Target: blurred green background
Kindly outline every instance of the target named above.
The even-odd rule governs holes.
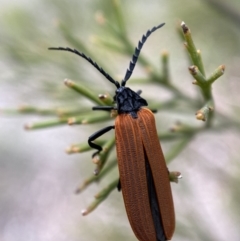
[[[84,218],[80,212],[92,202],[94,194],[108,184],[108,179],[118,175],[117,169],[100,183],[92,185],[80,195],[75,195],[74,190],[84,179],[91,175],[94,169],[89,152],[85,154],[66,155],[64,151],[69,144],[86,141],[87,137],[100,128],[100,125],[72,126],[65,126],[28,132],[23,129],[24,124],[50,118],[31,115],[16,115],[1,113],[4,109],[15,108],[22,104],[45,108],[76,107],[83,108],[86,101],[62,84],[66,77],[83,83],[97,93],[111,92],[115,90],[90,64],[71,54],[51,52],[46,49],[51,46],[69,46],[69,39],[73,37],[90,50],[94,60],[103,62],[110,74],[118,80],[124,75],[130,60],[128,56],[114,52],[100,44],[99,38],[115,41],[103,25],[99,23],[99,19],[103,14],[114,26],[115,16],[113,1],[108,0],[90,1],[35,0],[31,1],[12,1],[0,0],[1,5],[0,14],[0,136],[0,241],[47,241],[132,240],[136,240],[128,223],[121,194],[115,191],[93,212]],[[168,166],[170,170],[179,170],[184,177],[179,184],[172,184],[176,214],[176,231],[172,240],[179,241],[217,241],[240,240],[240,187],[240,167],[239,163],[240,131],[240,27],[240,0],[201,0],[189,1],[153,0],[149,2],[138,0],[127,1],[121,0],[120,4],[130,39],[135,45],[146,30],[164,21],[167,25],[152,35],[145,45],[142,52],[156,68],[160,65],[160,53],[166,49],[170,55],[170,73],[172,81],[181,91],[190,96],[198,96],[199,90],[191,83],[193,79],[188,72],[189,61],[177,28],[180,21],[184,20],[191,29],[197,47],[201,49],[206,71],[209,75],[220,64],[226,64],[226,73],[214,85],[213,93],[216,106],[215,123],[219,122],[221,112],[229,118],[222,129],[206,131],[196,136],[184,150]],[[171,114],[159,112],[156,116],[158,127],[166,130],[178,120],[184,120],[193,125],[201,125],[192,112],[187,115],[179,111]],[[168,91],[150,84],[144,91],[144,95],[160,102],[169,97]],[[133,76],[141,78],[147,74],[137,65]],[[130,81],[129,85],[136,89],[143,87]],[[163,143],[163,151],[169,149],[168,143]]]

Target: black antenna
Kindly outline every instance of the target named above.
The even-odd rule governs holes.
[[[103,74],[108,80],[114,84],[115,84],[115,85],[118,89],[120,86],[119,82],[116,81],[107,73],[95,62],[89,57],[88,57],[83,53],[80,52],[75,49],[72,49],[68,47],[64,48],[65,47],[51,47],[47,49],[52,50],[58,50],[71,52],[76,54],[82,57],[92,64],[95,68],[99,70],[99,72]]]
[[[156,30],[162,27],[165,23],[163,23],[158,26],[154,27],[150,30],[148,30],[146,34],[142,36],[142,39],[138,42],[138,46],[135,49],[135,51],[130,62],[129,67],[126,72],[125,76],[121,83],[121,86],[125,86],[125,85],[127,81],[131,76],[137,61],[141,50],[143,45],[147,39],[151,34],[152,33]]]

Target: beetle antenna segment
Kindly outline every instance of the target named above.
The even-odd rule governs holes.
[[[127,81],[131,76],[134,69],[139,56],[141,50],[143,45],[149,36],[156,30],[162,27],[166,23],[163,23],[157,26],[152,28],[152,29],[147,31],[145,35],[143,35],[141,40],[138,42],[138,46],[135,49],[135,51],[130,62],[129,67],[126,72],[124,79],[122,81],[121,86],[125,86],[125,85]]]
[[[76,54],[87,60],[89,62],[101,73],[112,83],[115,84],[115,85],[118,89],[120,86],[119,82],[114,80],[111,76],[107,73],[95,62],[89,57],[88,57],[83,53],[80,52],[75,49],[72,49],[68,47],[64,48],[65,47],[51,47],[47,49],[52,50],[58,50],[71,52]]]

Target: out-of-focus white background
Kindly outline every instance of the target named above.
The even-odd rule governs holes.
[[[94,169],[91,159],[91,153],[71,155],[67,155],[64,150],[69,144],[86,141],[89,135],[100,128],[98,125],[86,126],[63,126],[26,132],[23,127],[26,123],[43,120],[49,118],[30,115],[12,115],[4,114],[0,112],[0,241],[49,241],[136,240],[130,228],[125,212],[121,193],[115,191],[93,212],[84,218],[80,212],[92,202],[96,193],[108,184],[111,178],[118,175],[117,168],[99,184],[94,184],[78,196],[74,194],[74,190],[83,180],[91,175]],[[102,26],[95,22],[96,12],[103,11],[111,20],[112,6],[108,1],[30,1],[12,1],[0,0],[0,109],[15,108],[22,104],[45,107],[59,107],[73,103],[83,105],[80,99],[64,86],[63,79],[68,78],[88,82],[93,89],[114,91],[108,83],[91,66],[75,56],[47,51],[48,46],[65,46],[66,42],[59,32],[58,24],[63,21],[79,39],[86,42],[87,47],[94,51],[99,60],[104,58],[112,76],[118,78],[124,75],[130,59],[103,49],[94,40],[96,36],[106,36]],[[216,105],[216,112],[224,113],[230,120],[239,121],[240,103],[239,91],[240,87],[240,7],[239,0],[222,2],[228,6],[221,9],[222,1],[204,0],[186,1],[153,0],[150,2],[132,0],[134,1],[120,1],[130,37],[135,44],[147,29],[162,22],[166,22],[166,26],[152,35],[143,48],[144,53],[154,65],[158,68],[160,52],[166,49],[170,55],[170,70],[172,82],[185,93],[193,96],[197,95],[197,88],[191,84],[192,80],[187,68],[189,65],[183,45],[176,30],[179,21],[184,20],[191,29],[197,47],[201,49],[206,70],[209,75],[220,64],[226,64],[226,72],[214,85],[213,93]],[[186,148],[169,164],[169,169],[181,171],[184,178],[177,184],[172,184],[176,214],[176,231],[172,241],[217,241],[240,240],[240,210],[239,206],[240,194],[240,156],[239,152],[240,142],[240,124],[233,126],[229,121],[222,130],[214,131],[210,130],[196,136]],[[166,130],[177,120],[184,120],[185,116],[175,112],[173,117],[162,117],[159,112],[156,116],[158,127]],[[165,90],[151,87],[143,92],[152,98],[161,101],[161,97],[166,95]],[[201,125],[195,118],[193,113],[189,113],[188,124]],[[144,72],[137,65],[134,75],[140,77]],[[72,63],[72,73],[70,66],[65,72],[65,63]],[[163,142],[163,150],[170,148]],[[79,72],[73,72],[77,65]],[[216,123],[220,116],[216,114]]]

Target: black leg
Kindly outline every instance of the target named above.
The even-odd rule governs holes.
[[[155,109],[149,109],[153,112],[151,113],[157,113],[157,110]]]
[[[92,142],[96,139],[112,129],[116,128],[114,127],[116,126],[110,126],[106,127],[100,130],[93,134],[89,137],[88,142],[89,146],[93,148],[99,150],[93,154],[93,157],[97,154],[102,150],[102,147]]]
[[[120,193],[121,190],[121,184],[120,179],[119,177],[119,181],[117,187],[117,188]]]
[[[92,107],[92,110],[99,110],[110,111],[114,109],[117,109],[113,106],[96,106]]]

